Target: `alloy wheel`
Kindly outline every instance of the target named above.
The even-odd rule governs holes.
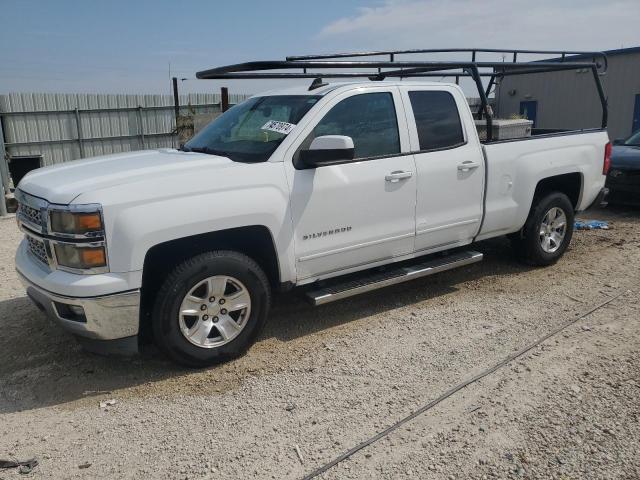
[[[541,246],[544,251],[548,253],[553,253],[559,249],[565,237],[567,229],[567,217],[564,211],[558,207],[552,207],[545,215],[542,220],[540,227],[539,234]]]
[[[197,283],[184,297],[179,310],[179,324],[182,335],[192,344],[202,348],[215,348],[231,342],[239,335],[246,325],[251,311],[251,298],[248,290],[244,284],[234,277],[219,275],[207,278]]]

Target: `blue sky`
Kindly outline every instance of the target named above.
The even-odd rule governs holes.
[[[169,62],[173,75],[193,79],[195,71],[223,64],[260,59],[282,59],[285,55],[386,48],[457,47],[461,46],[578,49],[607,49],[640,44],[640,11],[635,0],[596,1],[592,0],[538,0],[534,9],[530,0],[396,0],[248,1],[158,0],[154,1],[90,0],[0,0],[2,23],[0,31],[0,93],[19,91],[62,92],[169,93]],[[180,83],[182,91],[216,91],[223,82],[188,80]],[[257,82],[232,82],[230,88],[237,92],[253,92],[265,86]]]

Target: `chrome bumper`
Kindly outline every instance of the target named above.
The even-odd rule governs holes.
[[[18,272],[19,279],[26,289],[28,295],[35,305],[66,330],[81,337],[100,341],[122,339],[138,335],[139,325],[140,291],[136,290],[109,295],[85,298],[75,298],[57,295],[42,289],[34,284]],[[84,316],[75,314],[67,306],[80,307],[84,310]]]

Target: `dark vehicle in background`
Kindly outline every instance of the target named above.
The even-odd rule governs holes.
[[[626,139],[619,139],[614,141],[611,158],[611,166],[607,178],[606,185],[609,189],[608,201],[612,204],[627,204],[640,206],[640,129]]]

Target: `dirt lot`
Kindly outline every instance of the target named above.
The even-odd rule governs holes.
[[[72,338],[47,322],[26,298],[13,270],[13,253],[20,237],[13,220],[0,222],[0,458],[36,458],[41,462],[29,476],[35,478],[300,478],[430,402],[455,385],[500,362],[510,354],[620,292],[622,296],[554,336],[516,360],[466,388],[322,474],[320,478],[431,478],[435,479],[500,478],[640,478],[640,223],[640,210],[612,209],[583,216],[611,221],[611,231],[576,231],[571,249],[555,267],[532,270],[515,263],[504,239],[479,244],[487,259],[480,264],[314,309],[292,295],[281,297],[259,342],[240,360],[199,372],[178,368],[152,352],[133,359],[102,358],[82,352]],[[15,470],[4,470],[0,479],[23,477]],[[116,404],[102,409],[99,402],[112,399]]]

